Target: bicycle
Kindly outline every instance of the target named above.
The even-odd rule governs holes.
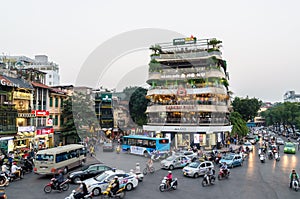
[[[152,165],[151,167],[145,166],[147,167],[143,170],[143,174],[146,175],[148,174],[146,173],[150,173],[153,174],[155,171],[155,169]]]

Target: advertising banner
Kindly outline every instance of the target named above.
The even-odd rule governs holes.
[[[146,149],[147,148],[135,146],[131,146],[130,149],[130,150],[132,154],[143,155],[143,154]]]

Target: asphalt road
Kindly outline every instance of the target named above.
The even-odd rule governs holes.
[[[156,170],[154,174],[146,176],[143,182],[140,183],[136,189],[127,193],[126,198],[134,199],[138,199],[142,198],[146,199],[183,198],[200,198],[213,199],[220,198],[225,199],[238,198],[249,199],[247,198],[284,199],[288,199],[299,198],[300,194],[288,188],[289,181],[288,177],[292,168],[296,168],[297,172],[300,173],[299,166],[300,151],[296,155],[290,154],[283,154],[283,146],[281,146],[281,161],[277,162],[273,160],[267,160],[266,163],[260,163],[257,152],[257,147],[254,150],[245,161],[242,167],[238,167],[231,169],[231,175],[228,180],[216,181],[215,185],[207,187],[201,187],[202,177],[196,179],[184,177],[180,168],[173,171],[173,177],[177,177],[179,185],[177,190],[161,193],[158,188],[162,178],[167,174],[167,171],[160,169],[158,162],[154,163]],[[59,193],[55,191],[49,194],[43,193],[43,188],[50,179],[33,174],[27,174],[24,179],[11,183],[6,189],[7,194],[9,199],[48,199],[55,198],[57,199],[64,198],[72,192],[70,191],[78,186],[71,185],[70,189],[66,192]],[[138,161],[143,169],[147,160],[146,158],[134,155],[122,153],[117,155],[115,152],[108,152],[96,151],[96,159],[108,165],[128,171],[135,166]],[[90,162],[96,160],[88,158]]]

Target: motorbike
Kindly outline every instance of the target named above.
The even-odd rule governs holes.
[[[9,178],[10,182],[12,182],[19,179],[23,179],[24,177],[24,172],[22,168],[20,167],[18,170],[20,174],[20,176],[15,175],[17,174],[11,173],[9,170],[6,174],[6,177]]]
[[[266,155],[262,154],[261,153],[260,158],[261,163],[265,163],[265,156]]]
[[[121,150],[121,148],[119,144],[116,148],[116,153],[119,154]]]
[[[280,156],[278,152],[275,152],[274,157],[276,161],[280,161]]]
[[[269,150],[268,152],[268,156],[269,160],[273,159],[274,157],[273,158],[273,154],[272,150]]]
[[[221,180],[225,178],[225,179],[229,179],[228,178],[230,174],[230,171],[231,170],[227,169],[227,173],[226,171],[225,173],[223,169],[220,169],[218,176],[218,180]]]
[[[143,170],[143,174],[146,175],[148,174],[148,172],[152,174],[155,172],[155,169],[152,165],[151,167],[147,167]]]
[[[72,190],[72,193],[67,197],[64,199],[74,199],[74,194],[75,196],[76,192],[75,190]],[[92,193],[88,193],[90,194],[86,195],[82,198],[80,199],[91,199],[93,197]]]
[[[153,162],[159,161],[161,158],[161,157],[158,152],[152,152],[151,158]]]
[[[142,182],[144,177],[143,173],[135,173],[137,178],[139,182]]]
[[[4,173],[2,171],[0,174],[0,187],[7,186],[8,186],[10,181],[10,177],[6,177],[8,176]]]
[[[69,188],[69,184],[70,180],[68,179],[64,180],[64,182],[62,182],[59,186],[58,188],[56,180],[57,182],[57,179],[56,178],[52,178],[50,182],[44,187],[44,191],[45,193],[49,193],[53,190],[58,190],[67,191]]]
[[[215,176],[213,175],[210,176],[206,173],[204,176],[203,180],[202,181],[202,186],[204,187],[210,185],[214,185],[215,180]]]
[[[172,182],[171,182],[169,187],[167,187],[167,177],[164,177],[162,181],[161,182],[160,187],[159,185],[159,190],[162,192],[172,190],[176,190],[178,185],[178,181],[177,178],[172,179]]]
[[[296,193],[299,189],[299,184],[297,180],[295,179],[293,179],[292,184],[292,189],[296,191]]]
[[[101,194],[102,199],[107,198],[120,198],[120,199],[124,198],[126,194],[125,187],[126,186],[124,186],[117,191],[115,195],[114,196],[111,190],[112,188],[112,183],[110,183],[106,189],[102,194],[102,196]]]
[[[26,159],[22,161],[22,166],[21,166],[23,170],[23,171],[28,173],[33,171],[33,164],[28,160]]]

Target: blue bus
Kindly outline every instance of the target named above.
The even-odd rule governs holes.
[[[169,139],[167,138],[162,138],[150,137],[138,135],[130,135],[128,136],[123,136],[122,141],[122,151],[127,151],[130,153],[139,155],[143,155],[147,157],[154,151],[158,151],[162,153],[170,151],[170,146]]]

